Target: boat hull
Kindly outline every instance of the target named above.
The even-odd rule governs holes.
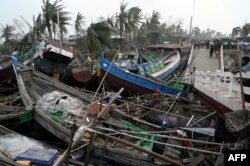
[[[230,112],[234,111],[233,110],[226,106],[216,100],[209,96],[197,89],[195,89],[195,93],[199,94],[197,95],[200,96],[205,102],[206,100],[207,105],[213,110],[217,112],[217,113],[223,117],[224,117],[224,114]]]
[[[64,128],[57,123],[56,123],[53,121],[47,116],[38,108],[35,108],[34,113],[34,117],[35,121],[39,123],[42,127],[48,131],[59,139],[67,143],[70,143],[70,130]]]
[[[48,53],[44,54],[44,58],[43,59],[39,58],[35,59],[35,68],[45,74],[50,75],[48,76],[52,76],[56,73],[60,73],[58,74],[63,75],[66,70],[67,67],[71,60],[67,57],[64,57],[59,54],[57,54],[50,52],[46,52]]]
[[[38,101],[41,96],[48,93],[56,90],[59,91],[64,92],[75,97],[77,97],[82,100],[82,102],[86,103],[86,104],[90,102],[91,99],[89,95],[82,92],[64,84],[34,70],[34,71],[33,72],[29,69],[19,72],[18,73],[15,69],[15,73],[17,80],[18,84],[20,93],[22,97],[23,102],[26,107],[32,105]],[[43,112],[38,106],[34,106],[34,119],[43,127],[52,134],[63,141],[69,143],[70,141],[71,132],[70,129],[65,127],[51,119],[51,117]],[[29,88],[32,84],[34,88]]]
[[[14,76],[14,72],[11,64],[11,59],[9,58],[7,58],[3,60],[0,63],[0,83],[7,82],[11,81],[12,80]]]
[[[125,94],[133,93],[134,94],[148,94],[156,92],[159,93],[165,94],[176,95],[180,93],[180,96],[185,96],[186,94],[169,86],[153,80],[128,71],[122,69],[115,65],[111,64],[112,63],[108,60],[104,58],[104,55],[102,55],[101,63],[100,66],[102,71],[102,75],[105,75],[106,72],[108,72],[108,78],[105,78],[105,83],[106,81],[107,86],[115,90],[119,89],[124,86],[125,90]]]
[[[87,71],[83,71],[73,72],[72,70],[68,72],[67,73],[66,75],[63,79],[62,77],[62,81],[68,84],[69,85],[76,86],[82,88],[82,87],[86,87],[90,86],[97,77],[96,74],[92,74],[89,70]]]
[[[171,56],[175,57],[172,59],[175,59],[168,64],[161,70],[151,75],[154,77],[155,77],[160,80],[164,80],[168,78],[172,75],[173,75],[180,65],[180,56],[179,52],[175,52],[172,54],[175,54]],[[171,58],[170,56],[169,58]]]
[[[115,76],[116,75],[108,74],[107,75],[105,79],[105,82],[108,87],[108,89],[112,89],[116,91],[119,91],[122,86],[124,88],[123,95],[127,96],[131,96],[133,94],[139,95],[148,94],[154,93],[154,90],[151,90],[135,84],[130,82],[130,81],[125,80]],[[105,72],[106,71],[102,70],[103,75],[104,77]]]
[[[14,75],[13,71],[12,66],[10,66],[2,70],[0,70],[0,74],[1,78],[0,76],[0,82],[8,82],[12,80],[13,78],[13,73]]]

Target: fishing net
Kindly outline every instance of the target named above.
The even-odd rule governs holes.
[[[225,124],[229,132],[230,132],[236,135],[244,137],[247,136],[250,131],[250,115],[248,110],[236,110],[238,111],[227,113],[225,115]]]
[[[7,134],[0,137],[0,150],[12,157],[14,157],[20,154],[30,148],[37,148],[44,149],[43,145],[40,143],[34,140],[30,139],[27,137],[15,134]]]

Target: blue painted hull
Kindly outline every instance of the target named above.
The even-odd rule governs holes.
[[[106,79],[105,77],[105,81],[109,88],[116,90],[122,87],[126,88],[125,89],[125,93],[132,95],[135,94],[146,94],[153,93],[157,91],[163,94],[167,94],[176,95],[181,92],[180,96],[186,96],[186,92],[179,91],[167,85],[162,84],[153,80],[147,78],[122,69],[115,65],[114,64],[110,67],[111,62],[102,56],[100,65],[101,69],[104,73],[108,71],[108,74]]]
[[[145,73],[146,73],[159,80],[164,80],[168,78],[172,75],[174,74],[174,73],[178,68],[180,64],[180,55],[178,51],[173,51],[172,53],[167,56],[163,58],[158,58],[152,61],[149,61],[138,65],[139,71],[140,71],[140,75],[143,75],[144,77]]]
[[[160,80],[164,80],[168,78],[169,77],[174,74],[174,73],[178,68],[180,64],[180,61],[178,61],[178,62],[174,64],[174,66],[167,71],[156,77],[156,78]]]

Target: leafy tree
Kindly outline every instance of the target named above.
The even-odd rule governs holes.
[[[138,7],[133,7],[129,9],[128,14],[128,19],[129,25],[131,28],[133,32],[133,38],[135,41],[136,37],[136,34],[139,27],[142,22],[142,13],[140,8]]]
[[[161,15],[160,13],[154,10],[153,9],[152,15],[147,18],[147,17],[145,18],[146,20],[145,24],[143,25],[145,29],[144,28],[144,32],[147,34],[145,35],[148,42],[151,43],[155,44],[161,42],[162,39],[161,38],[162,35],[161,34],[159,31],[159,27],[161,23],[160,24]]]
[[[151,33],[152,32],[156,32],[158,28],[161,23],[160,24],[161,15],[160,13],[154,10],[153,11],[151,17],[150,15],[147,21],[148,27]]]
[[[37,17],[34,14],[33,19],[33,24],[31,25],[25,18],[21,16],[21,18],[25,21],[29,28],[29,32],[24,36],[23,41],[29,42],[33,42],[37,40],[37,38],[40,38],[44,32],[45,31],[45,27],[43,23],[42,16],[40,13]]]
[[[69,25],[69,20],[72,18],[68,17],[69,12],[65,12],[64,9],[65,8],[63,5],[59,4],[61,2],[57,0],[53,3],[51,3],[50,0],[43,0],[43,4],[42,8],[43,14],[43,22],[48,32],[49,39],[52,39],[52,32],[54,32],[54,35],[58,26],[58,21],[57,12],[58,12],[60,23],[60,33],[62,34],[61,38],[63,38],[63,33],[67,33],[67,30],[66,25]]]
[[[239,27],[234,27],[232,31],[232,38],[234,38],[241,33],[242,30],[241,27],[237,26]]]
[[[250,24],[245,24],[242,29],[242,37],[247,37],[248,35],[249,33],[250,35]]]
[[[118,14],[117,23],[115,23],[119,26],[120,36],[123,37],[123,32],[128,32],[130,31],[130,27],[128,21],[128,10],[126,9],[128,5],[129,4],[124,2],[126,1],[122,1],[120,5],[120,13]]]
[[[83,31],[83,27],[85,24],[85,17],[79,12],[78,12],[75,22],[75,28],[76,36],[78,37],[79,36],[81,31]]]
[[[87,44],[88,50],[92,53],[99,52],[103,47],[108,46],[109,48],[110,44],[109,38],[112,31],[112,30],[107,23],[108,22],[103,21],[102,22],[92,23],[88,29],[87,30]]]
[[[199,36],[201,32],[200,28],[196,26],[197,27],[194,27],[192,31],[195,38],[199,38],[201,36]]]
[[[1,34],[2,32],[1,38],[4,38],[5,39],[5,43],[10,41],[11,37],[15,36],[14,35],[14,33],[15,29],[14,26],[6,24],[8,25],[4,26],[1,24]]]

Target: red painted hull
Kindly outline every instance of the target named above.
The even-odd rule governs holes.
[[[86,71],[81,71],[73,73],[72,74],[73,79],[78,82],[81,83],[86,84],[96,75],[94,75],[88,70]]]
[[[91,86],[92,83],[97,79],[97,75],[95,74],[93,75],[89,70],[87,71],[82,71],[74,72],[73,74],[72,70],[69,70],[65,77],[61,79],[63,80],[62,81],[72,86],[76,86],[82,88],[82,87],[86,87]]]
[[[196,89],[195,90],[195,91],[198,95],[199,96],[206,102],[209,107],[215,111],[220,115],[223,117],[224,117],[224,114],[230,112],[234,111],[221,103],[215,100],[202,92]]]

